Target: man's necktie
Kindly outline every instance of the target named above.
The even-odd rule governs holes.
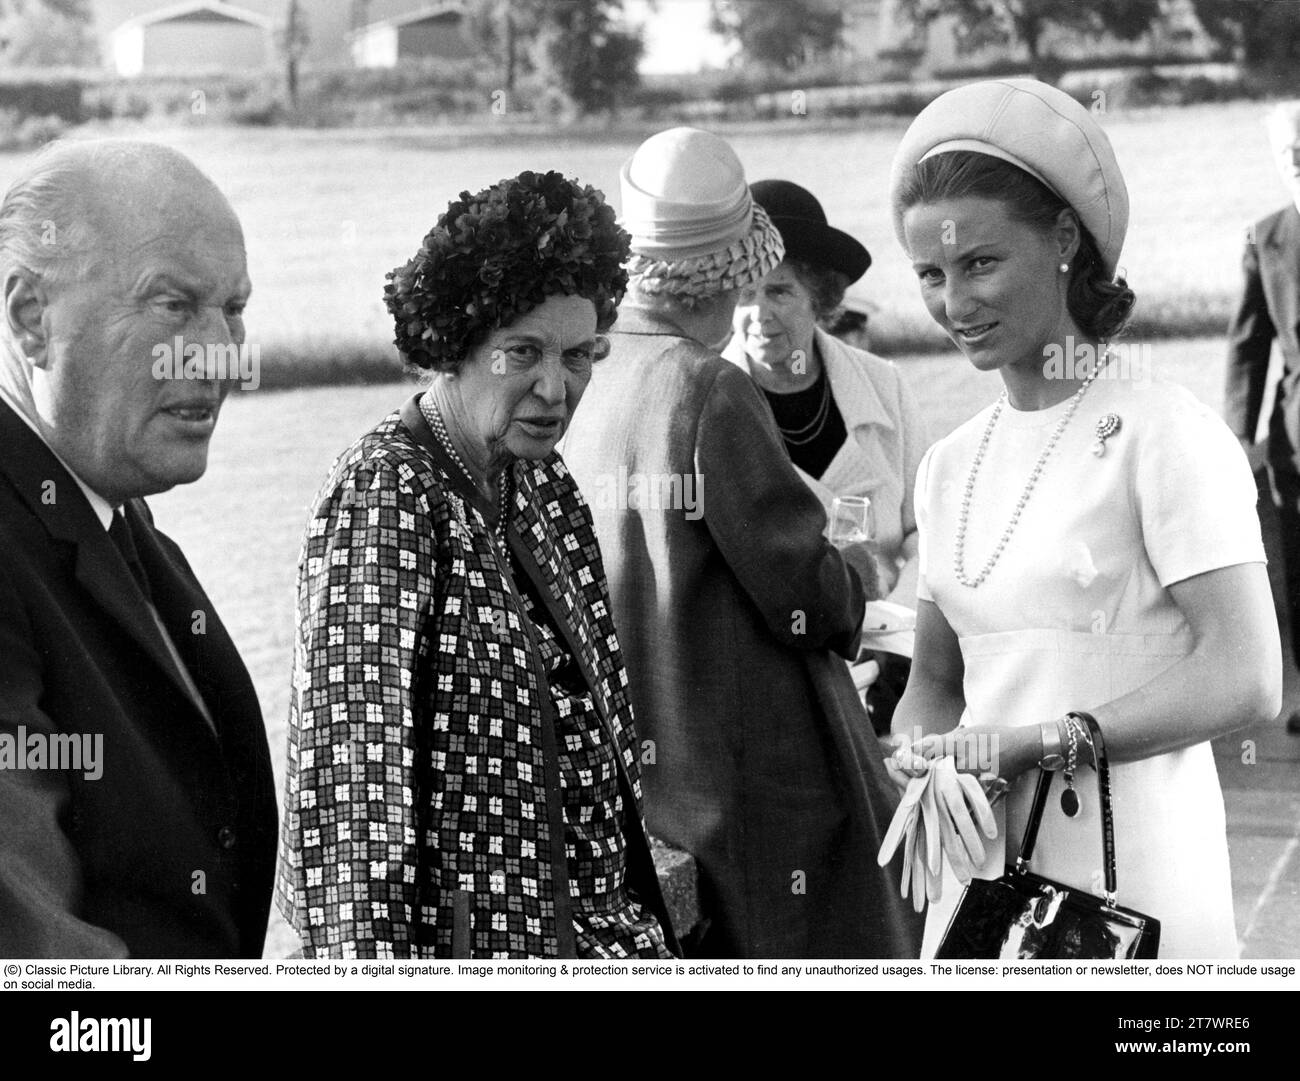
[[[216,730],[212,716],[186,662],[177,648],[176,640],[153,605],[153,598],[148,577],[140,560],[129,525],[121,509],[115,512],[108,534],[131,571],[144,596],[150,605],[149,611],[176,669],[192,700],[209,726]],[[165,596],[167,589],[167,582],[165,579],[159,584]]]
[[[148,578],[142,565],[128,524],[122,511],[118,510],[113,513],[113,521],[108,531],[108,535],[118,549],[131,571],[145,598],[152,602],[152,596]]]

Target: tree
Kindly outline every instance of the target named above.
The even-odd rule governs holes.
[[[531,69],[528,44],[536,38],[544,21],[546,3],[542,0],[475,0],[469,6],[466,27],[467,34],[501,62],[503,85],[508,92],[514,92],[519,73]]]
[[[613,107],[623,93],[639,84],[638,64],[644,48],[639,34],[623,25],[621,0],[472,0],[467,9],[466,34],[501,63],[503,89],[513,92],[519,75],[537,70],[586,113]]]
[[[568,96],[586,113],[613,107],[624,92],[637,86],[639,81],[638,65],[645,45],[637,34],[620,26],[621,0],[553,0],[542,5],[544,54],[548,71]]]
[[[1300,5],[1269,0],[1191,0],[1194,12],[1206,32],[1220,46],[1238,54],[1244,66],[1287,76],[1290,82],[1295,80],[1294,68],[1300,61]]]
[[[298,102],[299,65],[301,58],[310,42],[310,35],[306,19],[301,10],[298,0],[287,0],[284,20],[277,32],[277,45],[285,66],[286,88],[290,110],[296,110]]]
[[[0,0],[0,56],[7,66],[37,68],[64,66],[93,67],[100,64],[99,48],[93,33],[87,0]]]
[[[91,22],[91,14],[89,8],[89,0],[0,0],[0,20],[27,15],[41,15],[44,11],[89,26]]]
[[[711,0],[712,28],[736,42],[746,60],[789,70],[797,68],[818,54],[826,53],[838,45],[844,26],[844,5],[830,0]]]
[[[1052,27],[1069,29],[1092,37],[1108,33],[1122,40],[1135,40],[1144,34],[1161,15],[1160,0],[1090,0],[1086,4],[1074,0],[900,0],[899,15],[919,26],[943,15],[955,15],[958,51],[969,52],[990,44],[1024,44],[1031,73],[1044,81],[1055,82],[1060,73],[1058,61],[1043,51],[1042,38]]]

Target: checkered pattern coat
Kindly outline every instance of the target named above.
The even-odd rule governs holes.
[[[300,563],[286,805],[277,900],[310,957],[507,957],[572,955],[573,939],[551,700],[533,628],[488,525],[429,433],[413,400],[356,443],[334,466],[308,527]],[[558,454],[539,461],[516,463],[510,529],[513,554],[543,588],[552,614],[564,628],[621,762],[629,839],[629,877],[667,927],[641,823],[639,762],[623,660],[610,616],[604,571],[587,507]]]

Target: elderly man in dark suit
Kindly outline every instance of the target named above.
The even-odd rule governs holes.
[[[221,193],[188,159],[159,145],[93,141],[47,148],[14,184],[0,206],[0,243],[7,331],[0,349],[0,766],[0,956],[59,957],[256,957],[261,955],[272,883],[276,822],[269,754],[254,689],[236,650],[178,547],[154,528],[144,497],[198,479],[205,470],[208,445],[228,384],[215,379],[215,363],[243,341],[242,313],[249,291],[241,226]],[[187,353],[188,368],[167,356],[173,348]]]
[[[1268,132],[1275,160],[1292,200],[1286,206],[1258,221],[1249,230],[1243,261],[1245,280],[1241,300],[1230,324],[1225,419],[1241,441],[1256,474],[1267,464],[1279,520],[1293,655],[1300,666],[1300,336],[1300,116],[1300,101],[1279,103],[1268,115]],[[1256,443],[1256,432],[1265,392],[1273,340],[1280,346],[1283,367],[1265,442]],[[1300,735],[1299,709],[1288,717],[1287,731]]]
[[[629,299],[620,310],[609,356],[598,365],[566,439],[564,457],[592,508],[640,732],[647,741],[642,770],[650,832],[696,857],[709,928],[693,952],[710,957],[915,957],[920,942],[890,878],[875,863],[895,801],[872,727],[844,662],[856,656],[865,600],[878,592],[875,559],[866,549],[838,551],[825,540],[826,513],[795,471],[768,407],[748,374],[721,357],[739,290],[760,280],[783,258],[781,236],[750,194],[740,163],[727,143],[707,132],[680,127],[649,138],[622,169],[622,222],[632,235]]]

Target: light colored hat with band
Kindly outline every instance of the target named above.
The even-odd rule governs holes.
[[[731,147],[716,135],[697,129],[681,127],[658,133],[643,142],[620,170],[622,212],[619,223],[631,234],[632,255],[626,267],[642,293],[671,294],[690,306],[696,300],[754,284],[780,263],[785,253],[780,234],[761,207],[754,203],[740,162]]]
[[[979,82],[948,91],[929,104],[913,121],[896,152],[891,172],[890,192],[894,229],[900,244],[906,249],[899,193],[918,162],[947,151],[973,151],[997,157],[1021,168],[1047,186],[1074,210],[1097,244],[1106,274],[1115,275],[1129,219],[1129,194],[1109,140],[1088,109],[1060,90],[1036,80],[1022,78]]]

